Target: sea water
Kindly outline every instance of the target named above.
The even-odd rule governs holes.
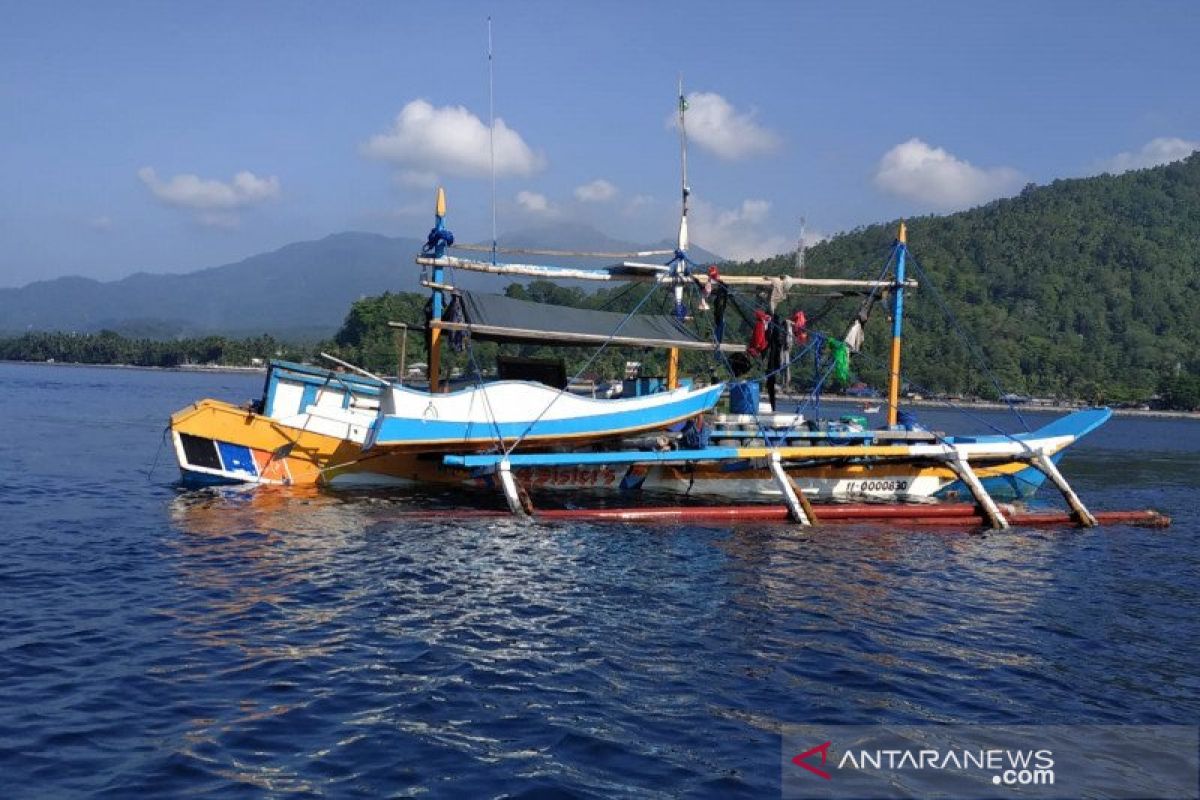
[[[800,530],[787,526],[618,526],[437,518],[405,523],[398,514],[431,502],[418,495],[181,489],[163,433],[168,414],[203,396],[242,402],[260,394],[262,376],[2,364],[0,378],[0,771],[4,797],[277,796],[779,796],[780,730],[802,723],[1195,724],[1199,718],[1200,422],[1117,418],[1072,449],[1062,468],[1093,509],[1157,507],[1175,519],[1166,531],[1117,526],[1090,530],[902,531],[883,526]],[[968,430],[1015,422],[997,414],[917,412],[926,424]]]

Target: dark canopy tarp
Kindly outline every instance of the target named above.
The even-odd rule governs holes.
[[[671,316],[618,313],[523,301],[503,296],[462,291],[460,295],[463,314],[462,321],[443,320],[439,325],[446,330],[468,330],[476,339],[556,345],[580,345],[601,344],[608,341],[618,345],[706,350],[713,349],[714,343],[700,339]],[[724,350],[742,350],[741,346],[723,345]]]

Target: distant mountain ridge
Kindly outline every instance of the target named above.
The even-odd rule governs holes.
[[[420,291],[420,269],[412,262],[422,243],[416,239],[350,231],[289,245],[233,263],[182,274],[138,273],[119,280],[105,282],[73,276],[32,283],[23,287],[0,289],[0,334],[14,334],[32,330],[94,331],[109,329],[130,335],[163,338],[209,334],[246,335],[271,334],[282,337],[314,339],[330,335],[339,327],[354,300],[385,292]],[[502,240],[502,246],[566,249],[642,250],[662,248],[621,242],[584,225],[568,224],[520,231]],[[461,272],[454,277],[457,284],[467,289],[501,291],[511,279]],[[697,258],[713,255],[697,248]]]
[[[420,244],[415,240],[364,233],[340,233],[315,241],[296,243],[234,263],[183,274],[138,273],[116,281],[102,282],[76,276],[39,282],[15,289],[0,289],[0,327],[6,331],[45,330],[95,331],[105,328],[120,329],[130,323],[153,327],[157,325],[176,334],[288,332],[337,329],[350,303],[364,295],[418,288],[419,273],[411,258]]]

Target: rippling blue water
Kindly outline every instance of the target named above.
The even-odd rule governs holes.
[[[597,796],[779,796],[779,727],[794,723],[1185,723],[1200,720],[1199,515],[1200,422],[1116,419],[1072,452],[1064,467],[1093,508],[1156,507],[1175,517],[1168,532],[1121,527],[986,534],[845,528],[804,533],[788,527],[540,526],[498,521],[396,523],[415,498],[260,492],[181,492],[167,450],[147,480],[168,413],[204,395],[243,401],[259,392],[259,377],[0,364],[0,766],[5,796],[273,795]]]

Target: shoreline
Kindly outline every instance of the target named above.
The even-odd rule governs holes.
[[[230,373],[239,374],[265,374],[267,370],[266,366],[204,365],[180,365],[171,367],[125,364],[107,364],[53,361],[36,361],[6,360],[0,359],[0,364],[28,365],[50,367],[91,368],[157,371],[188,372]]]

